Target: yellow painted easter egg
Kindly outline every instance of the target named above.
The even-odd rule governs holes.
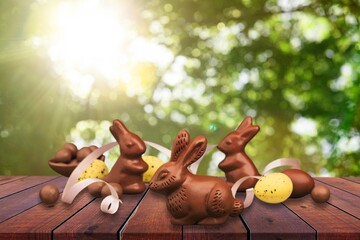
[[[157,170],[164,162],[160,159],[154,156],[142,156],[143,160],[148,164],[148,169],[143,175],[143,181],[146,182],[150,182],[151,179]]]
[[[261,200],[268,203],[280,203],[284,201],[289,198],[291,194],[293,189],[293,185],[291,179],[286,175],[282,173],[271,173],[271,174],[261,177],[256,184],[254,188],[254,192],[256,197]]]
[[[82,180],[89,178],[96,178],[103,179],[108,173],[108,169],[104,162],[104,161],[96,159],[87,167],[78,179],[79,181]]]

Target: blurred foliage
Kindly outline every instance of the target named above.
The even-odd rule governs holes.
[[[107,129],[112,120],[118,118],[124,121],[129,128],[145,139],[170,147],[173,138],[179,129],[186,128],[193,137],[202,134],[207,137],[209,143],[215,144],[239,124],[246,115],[250,115],[261,128],[260,132],[249,144],[246,150],[260,170],[272,160],[282,157],[293,157],[301,160],[303,169],[315,175],[360,176],[360,23],[360,2],[355,0],[337,1],[310,0],[292,1],[251,1],[247,0],[217,1],[178,0],[100,1],[124,13],[125,22],[130,30],[126,49],[139,38],[148,40],[172,53],[167,65],[160,61],[134,60],[128,68],[131,81],[123,82],[120,75],[113,79],[117,84],[107,81],[106,77],[93,69],[81,69],[93,81],[86,95],[75,95],[64,75],[59,73],[59,63],[50,57],[47,32],[54,30],[48,19],[61,1],[38,1],[6,0],[0,3],[0,175],[41,175],[54,174],[46,163],[66,141],[76,142],[80,147],[92,144],[101,145],[113,140]],[[200,167],[200,173],[222,174],[215,168],[222,156],[215,151]],[[144,55],[156,56],[158,52],[148,53],[144,50]],[[63,2],[79,4],[80,0]]]

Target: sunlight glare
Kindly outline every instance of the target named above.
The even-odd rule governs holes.
[[[63,3],[59,9],[57,19],[58,31],[57,42],[52,50],[52,57],[57,60],[66,60],[67,65],[77,66],[81,69],[88,69],[95,67],[101,70],[106,69],[108,65],[119,60],[116,54],[123,43],[124,39],[124,28],[120,25],[116,15],[111,9],[100,8],[94,1],[83,2],[85,3],[81,7],[75,8],[69,3]]]
[[[133,70],[139,68],[139,64],[147,63],[151,63],[164,70],[173,59],[173,55],[169,49],[149,39],[139,37],[134,22],[129,22],[124,12],[116,1],[83,0],[85,1],[64,1],[57,8],[52,20],[53,31],[50,35],[50,40],[47,46],[48,50],[48,54],[53,63],[57,73],[63,76],[66,81],[68,86],[76,96],[84,99],[88,98],[94,82],[99,81],[110,87],[116,87],[123,85],[125,89],[131,87],[132,92],[137,91],[134,86],[140,90],[141,86],[134,82]],[[41,39],[35,39],[34,45],[38,43]]]

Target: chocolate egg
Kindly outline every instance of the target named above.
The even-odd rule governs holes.
[[[68,149],[71,153],[73,158],[75,158],[77,154],[78,149],[77,149],[76,145],[75,145],[72,143],[65,143],[63,147],[63,149]]]
[[[92,152],[98,149],[98,147],[94,145],[93,145],[89,146],[89,147],[91,151]],[[105,156],[103,155],[99,156],[96,158],[103,161],[105,161]]]
[[[89,147],[91,151],[92,152],[98,149],[98,147],[94,145],[93,145],[89,146]]]
[[[293,191],[291,195],[290,194],[290,198],[297,198],[305,196],[305,195],[310,194],[314,186],[314,181],[312,177],[307,173],[302,170],[298,169],[288,169],[282,172],[290,178],[293,184]]]
[[[40,198],[43,203],[49,206],[53,206],[55,204],[59,197],[59,192],[58,188],[54,185],[52,184],[48,184],[41,188],[39,195]]]
[[[330,196],[330,191],[327,187],[320,185],[316,186],[315,186],[311,192],[311,196],[314,201],[318,203],[323,203],[329,200]]]
[[[105,184],[104,182],[96,182],[91,184],[87,187],[87,188],[90,194],[95,197],[98,198],[102,196],[101,193],[101,191]]]
[[[119,198],[122,196],[123,192],[123,190],[120,184],[116,183],[110,183],[111,186],[113,186],[117,193]],[[105,196],[111,195],[111,192],[108,186],[106,185],[105,184],[101,190],[101,193],[102,197],[107,197]]]
[[[62,149],[58,151],[55,156],[52,160],[54,162],[58,162],[67,163],[71,161],[72,159],[72,154],[70,150],[68,149]]]
[[[77,154],[76,158],[78,162],[82,161],[84,158],[92,152],[90,148],[91,147],[84,147],[80,149],[77,153]]]

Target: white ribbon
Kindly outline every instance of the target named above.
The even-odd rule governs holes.
[[[266,165],[263,170],[263,174],[261,175],[266,175],[269,171],[275,168],[283,166],[289,166],[293,169],[301,169],[299,160],[292,158],[281,158],[276,160],[275,160]]]
[[[171,154],[171,150],[170,150],[167,148],[159,144],[154,143],[149,141],[144,141],[146,144],[158,150],[169,158],[170,158]]]

